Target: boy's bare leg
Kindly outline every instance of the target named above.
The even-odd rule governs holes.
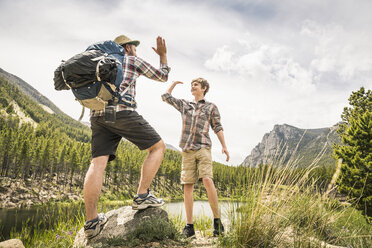
[[[193,196],[194,184],[184,184],[184,201],[186,213],[187,224],[193,224]]]
[[[218,198],[214,183],[212,179],[205,177],[207,178],[203,178],[203,182],[204,186],[206,189],[209,203],[211,207],[214,217],[215,218],[219,218],[218,199]]]

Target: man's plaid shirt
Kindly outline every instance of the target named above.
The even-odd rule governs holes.
[[[220,114],[216,105],[212,103],[208,102],[203,99],[197,103],[175,98],[170,93],[166,93],[162,95],[163,101],[167,102],[175,108],[181,113],[182,117],[182,133],[180,142],[179,146],[183,151],[192,150],[198,150],[204,147],[211,147],[212,143],[209,134],[209,124],[215,133],[217,133],[223,129],[220,120]]]
[[[139,76],[143,75],[150,79],[162,82],[166,82],[168,80],[168,76],[170,69],[167,65],[161,64],[159,69],[155,68],[141,58],[134,56],[124,56],[123,67],[123,80],[120,86],[119,90],[119,94],[124,98],[124,91],[128,86],[130,87],[125,93],[125,99],[129,99],[133,103],[131,107],[124,105],[119,104],[115,107],[117,111],[128,110],[134,110],[136,107],[135,97],[136,95],[136,80]],[[91,111],[91,116],[104,116],[104,110],[100,110],[98,111]]]

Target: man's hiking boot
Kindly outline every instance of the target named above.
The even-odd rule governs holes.
[[[134,197],[132,207],[133,210],[140,210],[145,209],[149,207],[159,207],[163,205],[164,205],[165,201],[163,199],[159,198],[156,198],[148,189],[148,195],[144,198],[140,197],[137,193]]]
[[[99,213],[97,218],[93,220],[85,222],[84,229],[85,235],[87,239],[91,239],[97,236],[102,230],[104,226],[107,222],[108,220],[104,213]]]
[[[193,226],[187,225],[186,225],[183,230],[182,234],[187,238],[194,236],[195,236],[195,231]]]
[[[224,227],[220,219],[215,219],[214,222],[214,227],[213,236],[215,236],[215,237],[223,234],[224,232]]]

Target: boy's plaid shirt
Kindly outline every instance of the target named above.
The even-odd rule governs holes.
[[[119,93],[123,96],[123,92],[128,86],[130,87],[125,94],[126,98],[129,96],[134,103],[132,108],[124,105],[117,105],[116,108],[117,111],[128,110],[134,110],[136,107],[135,97],[136,95],[136,80],[139,76],[143,75],[150,79],[162,82],[166,82],[168,80],[168,76],[170,69],[167,65],[163,64],[160,65],[160,69],[155,68],[141,58],[134,56],[124,56],[123,67],[123,80],[121,84],[119,89]],[[94,111],[92,109],[90,116],[94,117],[97,116],[104,116],[104,110]]]
[[[198,150],[204,147],[211,147],[212,143],[209,134],[209,124],[215,133],[217,133],[223,129],[220,120],[220,114],[216,105],[212,103],[201,100],[197,103],[175,98],[170,93],[166,93],[162,95],[162,100],[168,103],[174,107],[181,113],[182,117],[182,133],[180,142],[179,146],[183,151],[192,150]]]

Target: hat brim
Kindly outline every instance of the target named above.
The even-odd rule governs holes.
[[[141,42],[137,40],[134,40],[126,42],[120,44],[120,45],[131,44],[135,45],[137,47],[140,43]]]

